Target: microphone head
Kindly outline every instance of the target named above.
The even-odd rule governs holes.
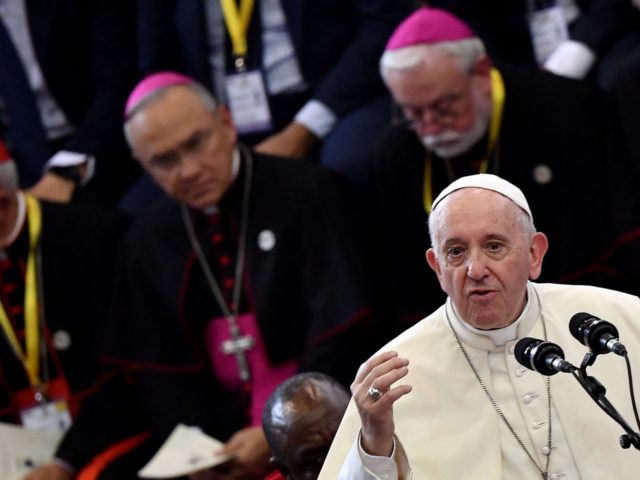
[[[529,354],[532,347],[542,342],[542,340],[530,337],[524,337],[517,342],[514,349],[514,355],[517,361],[524,366],[530,369],[532,369],[529,363]]]
[[[584,312],[574,314],[569,323],[569,329],[573,337],[583,344],[589,347],[595,354],[605,354],[610,352],[606,345],[606,341],[602,341],[602,339],[618,338],[618,333],[617,329],[614,325],[591,314]]]
[[[514,351],[515,358],[520,364],[531,370],[536,371],[544,375],[550,376],[558,373],[558,369],[554,369],[550,361],[558,357],[564,360],[564,353],[560,346],[553,343],[529,337],[525,337],[517,342]]]
[[[583,330],[583,326],[589,319],[598,320],[598,318],[588,313],[584,312],[580,312],[572,316],[569,323],[569,329],[572,336],[582,343]]]

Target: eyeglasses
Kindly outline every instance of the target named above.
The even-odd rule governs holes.
[[[459,118],[466,110],[468,102],[467,96],[457,93],[452,93],[444,96],[429,105],[417,106],[398,106],[405,124],[409,127],[414,127],[427,124],[449,125]]]

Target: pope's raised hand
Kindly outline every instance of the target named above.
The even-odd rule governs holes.
[[[389,456],[393,448],[394,425],[393,416],[393,405],[397,400],[411,391],[412,387],[408,385],[393,385],[407,375],[409,360],[398,356],[397,352],[389,351],[373,357],[361,366],[351,387],[352,393],[359,412],[362,424],[361,435],[361,443],[364,450],[371,455],[384,456]]]

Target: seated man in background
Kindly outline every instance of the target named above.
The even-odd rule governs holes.
[[[234,460],[215,469],[233,478],[259,478],[268,468],[269,449],[261,428],[261,415],[267,397],[277,385],[298,371],[310,370],[327,372],[346,384],[354,373],[363,351],[370,350],[372,313],[364,263],[359,213],[346,180],[316,165],[257,154],[237,141],[237,135],[228,110],[214,99],[206,88],[187,77],[167,71],[144,78],[130,95],[126,110],[125,132],[136,158],[167,196],[133,224],[125,241],[115,296],[110,360],[132,367],[159,441],[165,439],[179,422],[199,428],[226,443],[226,451],[235,453]]]
[[[270,462],[278,470],[268,478],[272,480],[282,479],[295,480],[315,479],[318,475],[334,437],[350,398],[348,390],[333,378],[317,372],[307,372],[295,375],[278,386],[267,400],[262,417],[262,426],[272,453]]]
[[[103,368],[98,359],[99,332],[104,326],[105,312],[110,294],[116,253],[125,224],[119,214],[94,207],[41,202],[19,189],[16,165],[0,142],[0,331],[0,421],[19,425],[32,430],[66,433],[57,449],[55,462],[30,473],[29,479],[69,479],[102,450],[139,431],[138,416],[128,408],[123,408],[131,417],[124,415],[115,422],[99,409],[89,408],[99,395],[111,409],[126,402],[127,387],[122,378]]]
[[[637,292],[640,267],[637,263],[619,261],[621,257],[614,255],[639,236],[625,235],[640,225],[640,219],[633,211],[626,219],[625,230],[614,228],[613,219],[630,207],[621,202],[612,208],[611,193],[621,188],[620,196],[632,194],[620,186],[617,176],[626,175],[623,158],[609,155],[606,108],[602,95],[582,82],[559,77],[533,68],[495,68],[482,43],[464,22],[441,9],[421,8],[403,22],[390,39],[380,62],[383,77],[407,122],[391,128],[383,139],[372,165],[375,209],[378,214],[380,256],[387,283],[385,289],[390,323],[402,327],[417,321],[440,304],[442,296],[435,280],[422,260],[429,243],[424,227],[434,197],[447,185],[458,177],[480,172],[497,174],[521,187],[532,204],[540,229],[548,235],[553,246],[547,255],[544,279],[590,284]],[[592,195],[596,190],[599,196],[596,202]]]
[[[560,345],[572,363],[578,363],[586,351],[582,334],[573,339],[567,324],[577,312],[587,312],[594,317],[607,318],[617,326],[635,371],[640,367],[640,298],[597,287],[537,283],[548,246],[547,236],[535,229],[532,212],[522,191],[509,182],[487,173],[458,178],[435,199],[429,224],[432,245],[425,258],[449,298],[438,310],[386,345],[361,367],[352,386],[353,397],[327,458],[319,479],[388,479],[405,478],[468,479],[578,478],[589,480],[607,478],[634,479],[640,467],[638,452],[622,450],[618,439],[623,430],[594,403],[572,376],[552,369],[545,376],[527,369],[530,358],[523,358],[518,341],[527,336]],[[626,420],[634,418],[624,360],[614,355],[600,356],[588,372],[605,383],[608,398]]]

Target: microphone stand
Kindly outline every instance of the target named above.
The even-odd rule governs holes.
[[[628,449],[632,444],[636,450],[640,450],[640,434],[634,431],[606,397],[606,389],[596,378],[587,374],[587,367],[593,365],[596,359],[597,354],[590,351],[585,356],[579,369],[576,369],[571,372],[574,377],[589,395],[604,412],[621,426],[626,433],[622,435],[619,440],[620,444],[623,449]]]

